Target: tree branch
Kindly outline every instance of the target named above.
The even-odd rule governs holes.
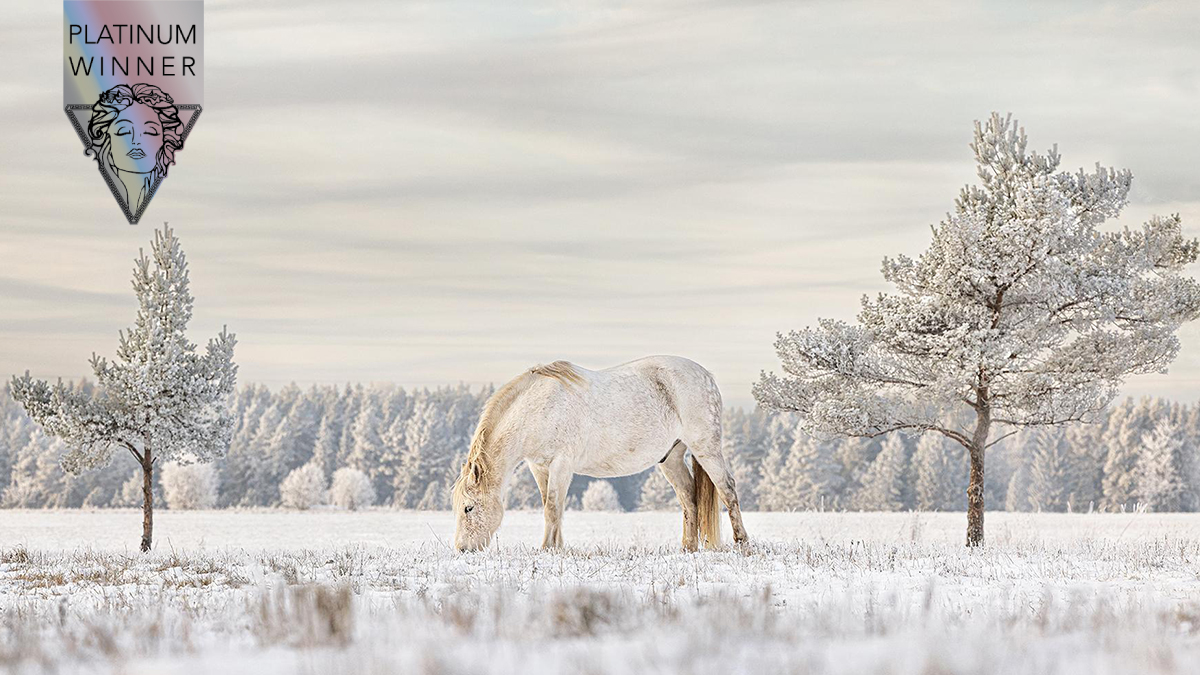
[[[1008,433],[1002,435],[993,441],[990,442],[983,447],[986,449],[997,444],[1003,440],[1020,432],[1017,429]]]
[[[956,431],[935,425],[910,423],[893,425],[886,429],[873,433],[859,434],[859,436],[867,438],[876,438],[896,431],[909,430],[918,430],[922,432],[935,431],[944,435],[958,442],[966,447],[970,445],[970,440],[964,435]]]

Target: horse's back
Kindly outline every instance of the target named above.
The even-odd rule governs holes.
[[[576,456],[576,471],[595,476],[615,476],[633,474],[655,464],[668,452],[675,441],[720,435],[721,398],[711,374],[696,362],[677,356],[651,356],[594,372],[563,361],[529,371],[540,376],[529,389],[521,406],[521,433],[528,452],[547,458],[549,453],[565,452]]]
[[[721,396],[713,375],[705,368],[693,360],[677,356],[662,355],[646,357],[617,366],[610,370],[627,368],[640,374],[651,385],[660,390],[667,403],[677,412],[685,426],[703,423],[720,423],[721,411]]]

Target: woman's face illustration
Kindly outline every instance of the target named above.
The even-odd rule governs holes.
[[[110,125],[109,130],[111,152],[114,163],[118,170],[136,173],[149,173],[155,169],[157,155],[162,146],[163,132],[158,116],[154,109],[144,104],[136,103],[123,110],[117,119]]]

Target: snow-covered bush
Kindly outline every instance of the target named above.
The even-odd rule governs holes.
[[[607,480],[597,480],[590,483],[582,495],[581,508],[586,511],[623,511],[617,491]]]
[[[359,469],[345,467],[338,470],[333,474],[330,492],[330,504],[350,510],[354,510],[373,505],[376,497],[375,492],[367,475]]]
[[[217,498],[217,477],[211,464],[192,464],[186,465],[172,462],[165,465],[162,471],[162,487],[167,506],[171,509],[209,509],[215,506]]]
[[[283,481],[280,486],[281,502],[283,506],[303,510],[324,502],[326,495],[326,483],[323,471],[318,465],[309,463],[291,472]]]

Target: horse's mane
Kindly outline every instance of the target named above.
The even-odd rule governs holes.
[[[534,366],[501,387],[486,402],[459,478],[455,483],[454,491],[457,495],[464,489],[467,479],[479,482],[496,478],[494,465],[487,451],[496,427],[513,402],[539,377],[549,377],[557,380],[567,386],[581,385],[585,382],[577,367],[566,361],[560,360],[547,365]]]
[[[583,384],[584,380],[577,367],[569,362],[563,360],[559,360],[547,365],[539,365],[530,369],[527,373],[554,378],[567,385]]]

